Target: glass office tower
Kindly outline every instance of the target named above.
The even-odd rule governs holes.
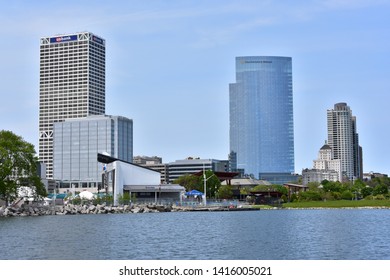
[[[292,67],[292,59],[288,57],[260,56],[236,57],[236,83],[230,84],[230,153],[235,155],[236,170],[259,179],[265,179],[277,184],[292,180],[291,175],[294,171],[294,147],[293,114]]]
[[[39,110],[39,159],[46,164],[47,171],[46,175],[48,179],[52,179],[53,171],[53,123],[62,121],[69,118],[76,118],[85,117],[89,115],[98,115],[105,114],[105,40],[89,32],[71,34],[40,38],[40,79]]]
[[[84,118],[68,119],[62,122],[55,122],[53,128],[54,136],[53,147],[54,179],[60,181],[61,187],[68,188],[71,184],[78,188],[96,188],[101,182],[102,164],[97,161],[97,153],[108,154],[115,158],[132,163],[133,157],[133,120],[120,116],[109,116],[101,115],[99,116],[89,116]]]

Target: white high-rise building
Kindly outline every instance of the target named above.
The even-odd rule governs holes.
[[[319,170],[332,170],[337,171],[339,175],[338,177],[338,181],[342,181],[341,163],[341,159],[334,159],[331,147],[329,145],[325,144],[326,145],[323,145],[318,154],[318,159],[314,160],[313,163],[313,168]]]
[[[39,159],[46,164],[48,180],[53,178],[53,123],[60,122],[70,118],[79,118],[91,115],[101,115],[105,114],[105,40],[89,32],[84,32],[65,35],[61,35],[41,38],[40,43],[40,93],[39,116]]]
[[[310,182],[322,182],[323,180],[334,181],[342,181],[341,163],[341,159],[333,159],[332,149],[329,145],[325,144],[321,148],[318,154],[318,158],[313,161],[313,169],[304,169],[302,172],[302,178],[303,184],[306,185]]]
[[[356,117],[352,115],[352,112],[349,106],[345,103],[336,103],[333,109],[327,110],[328,140],[328,145],[331,147],[334,159],[339,159],[341,162],[341,168],[342,176],[351,180],[358,178],[362,178],[363,171],[362,166],[362,149],[359,145],[358,135],[356,129]]]

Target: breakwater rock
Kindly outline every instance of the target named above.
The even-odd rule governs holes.
[[[6,207],[4,206],[0,207],[0,217],[21,217],[32,216],[55,215],[66,215],[89,214],[108,214],[131,213],[142,213],[165,212],[169,212],[173,211],[172,206],[158,205],[128,205],[118,206],[96,205],[80,205],[66,204],[68,205],[48,206],[39,206],[23,205],[20,207]]]

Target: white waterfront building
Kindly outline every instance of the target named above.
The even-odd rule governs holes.
[[[132,163],[121,160],[102,154],[98,154],[98,158],[99,162],[106,165],[106,167],[102,174],[105,178],[105,185],[102,190],[112,194],[114,199],[114,205],[118,204],[118,199],[126,192],[130,194],[130,197],[135,198],[136,202],[152,203],[156,204],[167,203],[180,203],[185,192],[185,188],[179,185],[173,184],[161,184],[161,176],[160,172]]]

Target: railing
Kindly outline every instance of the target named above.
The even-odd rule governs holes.
[[[170,199],[157,199],[157,200],[153,198],[136,198],[136,199],[131,201],[132,204],[137,204],[156,205],[166,205],[164,206],[171,205],[176,205],[177,201],[178,200]]]
[[[235,200],[223,200],[209,199],[208,198],[206,207],[238,207],[239,205],[248,204],[246,203],[241,201]],[[206,206],[202,203],[194,200],[183,200],[182,202],[177,204],[177,206],[187,207],[198,208],[204,207]]]

